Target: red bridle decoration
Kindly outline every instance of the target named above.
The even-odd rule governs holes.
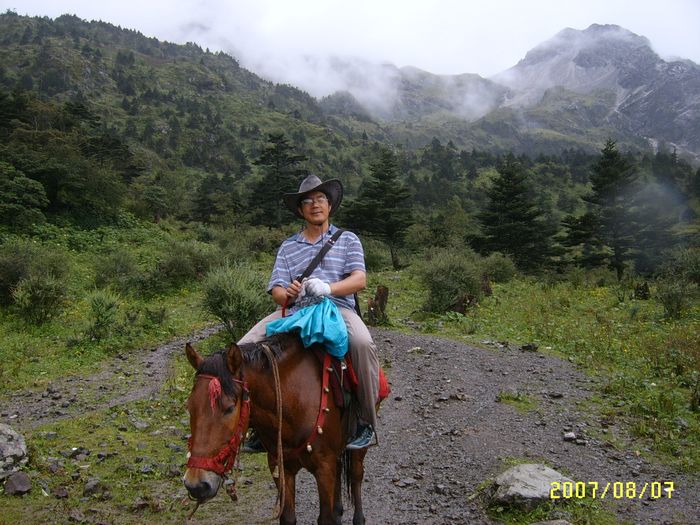
[[[237,454],[243,440],[248,424],[250,412],[250,403],[248,386],[245,381],[234,379],[234,381],[242,385],[241,404],[237,428],[229,441],[213,456],[197,456],[191,455],[192,449],[192,436],[188,441],[188,447],[190,454],[186,467],[191,468],[197,468],[214,472],[222,477],[233,468]],[[212,411],[214,410],[216,402],[221,397],[221,387],[220,380],[215,376],[200,374],[199,378],[209,379],[209,394]]]
[[[211,408],[213,413],[217,402],[221,395],[222,390],[220,380],[215,376],[206,376],[211,378],[209,384],[209,395]]]

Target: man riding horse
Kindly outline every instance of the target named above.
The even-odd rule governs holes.
[[[367,287],[363,247],[358,237],[352,232],[344,231],[309,276],[300,283],[298,279],[323,247],[336,233],[338,228],[330,223],[330,218],[339,208],[343,195],[343,187],[339,180],[333,179],[322,182],[316,175],[310,175],[301,184],[298,192],[284,194],[284,202],[293,213],[305,221],[304,228],[284,241],[279,249],[267,290],[279,307],[276,311],[260,321],[240,340],[239,344],[257,342],[265,338],[267,324],[282,317],[285,310],[294,313],[299,307],[296,303],[302,297],[328,297],[339,309],[347,328],[349,341],[348,350],[359,382],[357,394],[359,404],[357,428],[355,434],[347,443],[347,449],[362,449],[376,442],[375,431],[377,427],[376,411],[379,389],[379,365],[376,347],[366,326],[355,310],[355,293]]]

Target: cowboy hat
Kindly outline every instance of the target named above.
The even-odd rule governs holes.
[[[299,212],[300,202],[303,197],[307,194],[314,191],[319,191],[323,193],[328,197],[330,205],[330,215],[332,215],[339,207],[343,197],[343,187],[341,182],[336,179],[331,179],[323,182],[315,175],[308,175],[301,183],[299,187],[299,191],[295,193],[287,193],[283,195],[283,199],[288,208],[298,217],[303,218],[303,215]]]

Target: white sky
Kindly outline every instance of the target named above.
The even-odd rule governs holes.
[[[0,0],[0,12],[11,9],[21,14],[55,17],[66,12],[88,20],[101,20],[176,43],[191,41],[211,50],[223,50],[233,55],[245,66],[274,80],[293,83],[301,75],[293,69],[303,67],[300,57],[307,55],[324,58],[330,54],[358,57],[374,62],[390,62],[400,67],[410,65],[438,74],[476,73],[488,77],[515,65],[529,50],[566,27],[584,29],[593,23],[616,24],[647,38],[661,58],[682,57],[700,64],[700,0],[345,0],[16,0]]]

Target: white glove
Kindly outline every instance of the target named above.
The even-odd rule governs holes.
[[[315,296],[319,297],[331,295],[331,289],[329,284],[317,278],[310,278],[304,282],[305,295],[311,296]]]

